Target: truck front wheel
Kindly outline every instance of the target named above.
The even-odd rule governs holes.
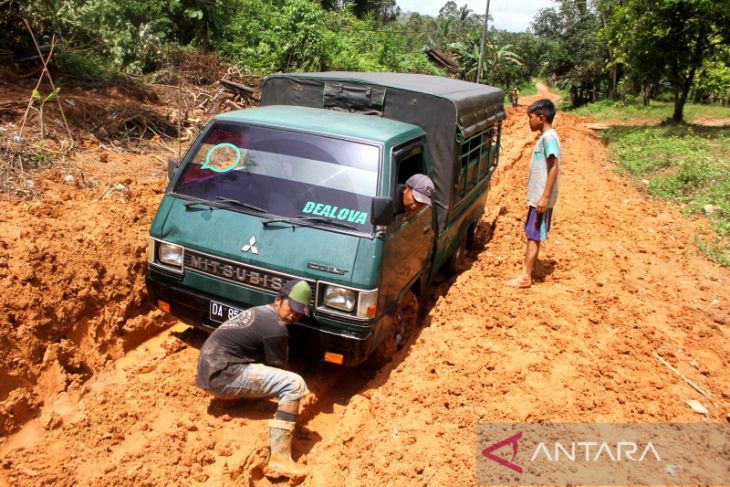
[[[418,323],[419,301],[411,289],[404,293],[394,316],[393,326],[387,335],[367,360],[366,364],[369,368],[376,369],[380,368],[392,359],[397,350],[401,349],[418,328]]]
[[[466,247],[467,239],[465,235],[459,243],[458,247],[445,263],[445,270],[450,275],[454,275],[458,274],[464,270],[466,262],[465,262],[467,251]]]

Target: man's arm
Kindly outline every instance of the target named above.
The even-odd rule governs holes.
[[[553,155],[549,155],[546,160],[548,171],[548,176],[544,191],[542,196],[538,202],[537,209],[538,215],[546,211],[548,207],[549,199],[555,183],[557,179],[558,171],[557,158]]]

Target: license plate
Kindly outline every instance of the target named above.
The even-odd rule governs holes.
[[[209,315],[211,320],[218,323],[222,323],[233,317],[237,316],[242,310],[214,301],[210,301],[210,306]]]

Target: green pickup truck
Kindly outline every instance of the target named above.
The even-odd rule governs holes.
[[[148,257],[147,290],[158,307],[189,324],[210,330],[247,307],[269,303],[289,279],[304,279],[313,286],[312,313],[290,327],[290,349],[293,358],[322,360],[344,365],[387,360],[416,327],[416,303],[440,267],[458,268],[484,210],[489,179],[498,162],[504,94],[501,90],[484,85],[432,76],[411,74],[328,72],[271,75],[265,79],[259,107],[221,114],[212,119],[190,147],[179,165],[170,165],[170,182],[151,226]],[[400,186],[414,173],[426,173],[435,183],[434,203],[413,214],[397,213]]]

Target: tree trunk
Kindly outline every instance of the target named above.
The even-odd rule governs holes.
[[[609,99],[616,100],[617,96],[617,65],[614,61],[612,53],[610,49],[607,49],[609,63],[611,64],[611,83],[608,95]],[[607,28],[606,18],[604,12],[598,9],[602,20],[604,29],[608,29]]]
[[[706,46],[705,45],[706,40],[704,31],[705,29],[701,27],[696,40],[692,64],[689,72],[682,85],[680,91],[680,86],[675,86],[675,98],[673,118],[674,122],[683,122],[683,109],[693,82],[696,71],[701,65]],[[681,75],[676,78],[681,81]]]
[[[675,122],[681,123],[683,119],[683,110],[686,98],[681,96],[678,89],[674,89],[674,110],[672,118]]]
[[[612,65],[611,72],[611,86],[609,94],[609,98],[616,100],[617,94],[617,67],[615,63]]]
[[[651,97],[651,84],[649,83],[645,83],[641,85],[641,91],[643,106],[649,106],[649,104]]]
[[[678,123],[683,121],[683,109],[686,103],[696,70],[693,65],[682,86],[675,89],[675,97],[674,106],[673,121],[678,122]]]

